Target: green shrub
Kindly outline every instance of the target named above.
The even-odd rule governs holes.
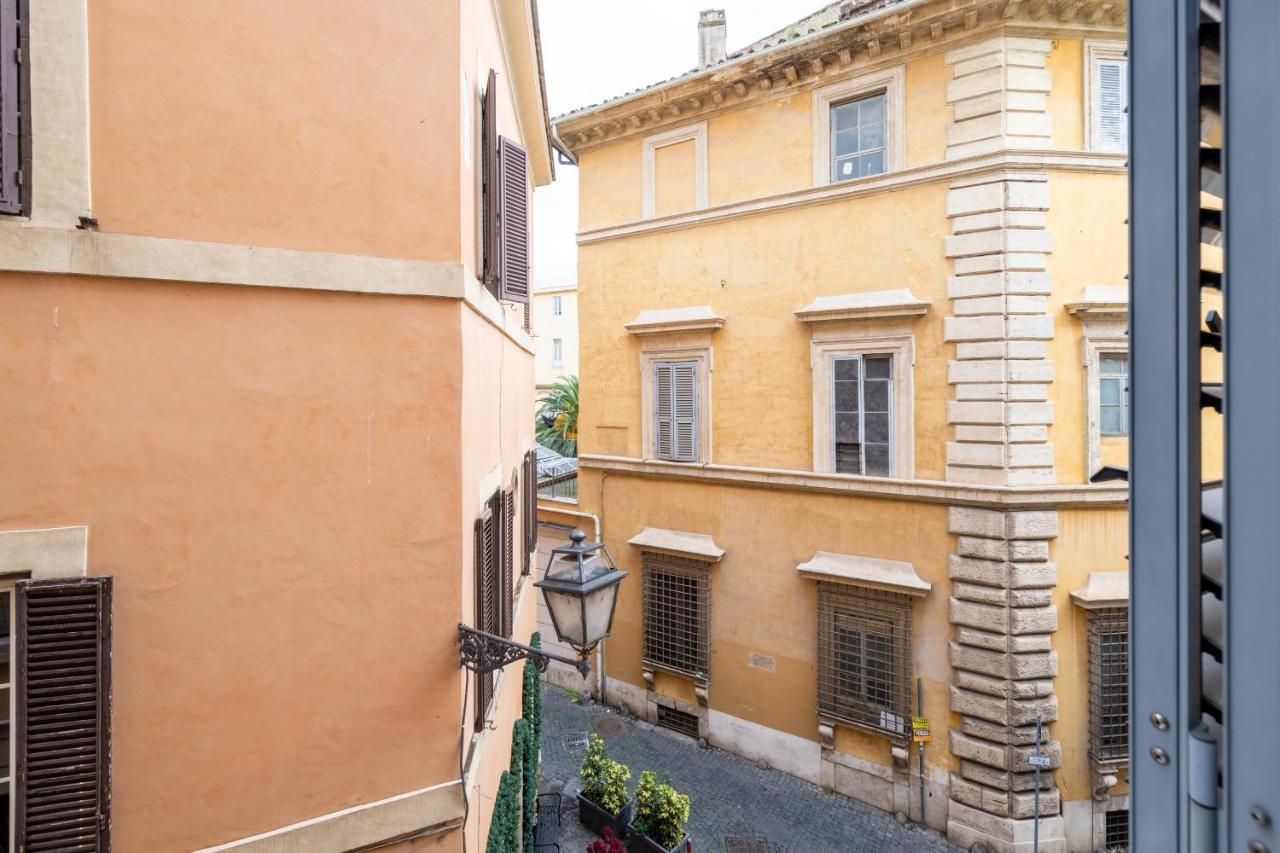
[[[599,736],[593,733],[590,736],[586,755],[580,770],[580,776],[582,783],[582,795],[610,814],[617,815],[628,801],[626,786],[631,774],[629,768],[619,762],[608,758],[604,742]]]
[[[518,719],[515,724],[512,766],[512,772],[515,773],[517,768],[515,753],[517,749],[521,752],[520,771],[522,775],[523,799],[523,822],[524,849],[531,851],[535,842],[537,813],[537,777],[539,754],[538,745],[532,736],[532,727],[527,719]]]
[[[542,711],[541,685],[538,671],[532,660],[526,659],[523,675],[522,712],[525,719],[529,720],[532,730],[532,735],[535,742],[540,742]],[[531,637],[529,645],[534,648],[541,648],[541,637],[540,632],[534,632]]]
[[[485,853],[519,853],[521,841],[519,827],[520,814],[519,809],[519,778],[513,773],[504,771],[501,777],[493,809]]]
[[[653,771],[643,771],[640,776],[636,790],[636,814],[632,824],[637,830],[663,847],[668,849],[679,843],[684,836],[684,828],[690,813],[690,798],[686,795],[680,794],[669,784],[659,784]]]

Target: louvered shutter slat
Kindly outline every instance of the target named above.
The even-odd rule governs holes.
[[[509,489],[502,493],[502,528],[500,593],[502,612],[502,620],[501,631],[502,635],[509,638],[513,635],[513,597],[515,541],[514,536],[515,501],[513,490]]]
[[[15,658],[15,836],[17,848],[32,853],[109,850],[110,755],[110,578],[89,578],[71,581],[19,582],[16,595]]]
[[[672,382],[673,366],[669,364],[657,364],[654,368],[655,434],[654,446],[656,455],[660,458],[667,459],[673,458]]]
[[[690,362],[675,365],[672,373],[673,392],[674,444],[674,458],[678,461],[697,461],[697,418],[698,414],[697,389],[697,364]]]
[[[490,68],[483,97],[481,113],[481,154],[482,184],[481,201],[483,222],[482,227],[482,276],[485,285],[498,297],[497,283],[499,275],[498,202],[498,141],[496,111],[496,72]]]
[[[499,181],[498,196],[500,252],[500,298],[508,301],[529,303],[529,222],[528,155],[524,148],[506,137],[499,137]]]
[[[1127,130],[1126,112],[1127,104],[1127,86],[1126,77],[1127,63],[1120,60],[1099,60],[1098,65],[1098,137],[1097,145],[1101,150],[1112,151],[1122,151],[1126,148]]]

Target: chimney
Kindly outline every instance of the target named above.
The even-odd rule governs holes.
[[[704,10],[699,14],[698,33],[698,66],[705,67],[722,62],[727,57],[726,44],[726,18],[724,10]]]

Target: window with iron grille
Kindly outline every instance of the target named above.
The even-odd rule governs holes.
[[[666,669],[704,679],[709,676],[709,624],[710,618],[709,569],[706,563],[684,558],[645,552],[643,557],[644,579],[644,596],[645,662]]]
[[[1105,815],[1105,827],[1104,842],[1106,853],[1127,853],[1129,849],[1129,813],[1128,809],[1108,811]]]
[[[831,583],[818,583],[818,708],[823,716],[904,740],[908,733],[912,696],[910,685],[911,649],[911,598],[904,595]]]
[[[873,476],[889,476],[891,472],[892,446],[892,355],[846,355],[834,358],[832,364],[832,449],[835,472]]]
[[[1127,607],[1092,609],[1088,617],[1091,757],[1097,762],[1118,763],[1127,761],[1129,741],[1128,696],[1128,614]]]

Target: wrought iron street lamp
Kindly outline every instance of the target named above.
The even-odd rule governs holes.
[[[570,544],[553,550],[544,579],[534,584],[542,591],[558,637],[579,652],[584,659],[597,644],[610,633],[620,583],[627,573],[616,568],[604,545],[598,542],[585,542],[585,533],[576,527],[570,534]]]
[[[576,528],[570,532],[570,544],[553,550],[543,579],[533,585],[541,589],[559,641],[573,647],[578,653],[577,660],[558,655],[460,624],[459,629],[460,664],[469,670],[480,673],[492,672],[518,660],[529,658],[540,672],[544,672],[551,660],[574,666],[585,678],[590,671],[589,654],[610,632],[620,583],[628,573],[616,568],[603,543],[587,541],[584,531]]]

